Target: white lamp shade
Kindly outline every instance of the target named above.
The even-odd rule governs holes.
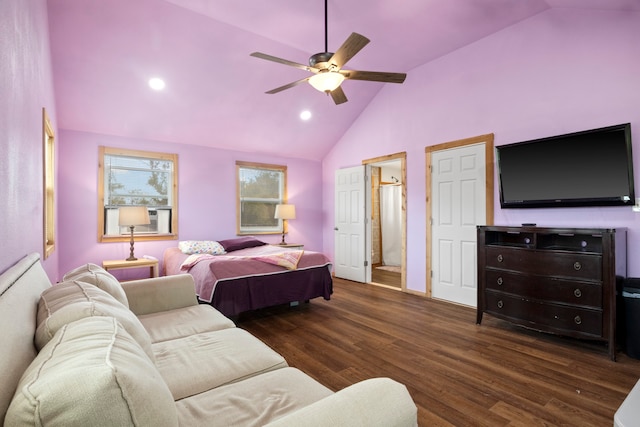
[[[309,78],[308,82],[316,89],[322,92],[330,92],[338,88],[345,78],[344,76],[338,72],[332,71],[326,72],[320,72]]]
[[[119,226],[128,226],[145,225],[150,224],[150,220],[148,210],[145,206],[132,206],[128,207],[119,207]]]
[[[274,218],[279,219],[287,220],[296,218],[295,205],[289,204],[280,204],[276,206]]]

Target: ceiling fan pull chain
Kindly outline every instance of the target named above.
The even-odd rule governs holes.
[[[325,0],[325,50],[323,51],[328,52],[328,11],[327,7],[328,3],[328,0]]]

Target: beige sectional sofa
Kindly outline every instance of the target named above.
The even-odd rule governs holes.
[[[218,426],[417,426],[417,410],[405,386],[387,378],[377,378],[360,382],[335,393],[299,370],[288,366],[283,357],[208,305],[197,304],[191,275],[171,276],[121,283],[97,265],[88,264],[66,274],[61,283],[52,287],[35,253],[27,256],[0,276],[0,322],[2,329],[0,349],[0,420],[7,426]]]

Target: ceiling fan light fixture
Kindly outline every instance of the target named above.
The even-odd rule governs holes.
[[[328,71],[324,72],[320,72],[316,74],[309,78],[308,82],[318,91],[327,93],[332,91],[339,87],[345,78],[341,73],[333,71]]]

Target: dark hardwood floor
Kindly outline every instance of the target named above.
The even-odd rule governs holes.
[[[611,426],[615,412],[640,375],[640,362],[619,351],[617,363],[610,361],[604,344],[563,338],[527,330],[485,315],[481,326],[474,323],[476,310],[376,286],[335,279],[332,301],[316,299],[296,307],[277,307],[244,314],[237,319],[238,325],[261,339],[285,357],[289,364],[302,370],[333,390],[338,390],[367,378],[386,376],[405,384],[417,405],[420,426]]]

